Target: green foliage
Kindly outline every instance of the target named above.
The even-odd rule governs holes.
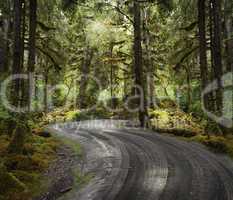
[[[43,124],[47,124],[57,122],[61,122],[78,121],[94,119],[109,119],[113,114],[107,110],[104,106],[99,106],[94,109],[90,110],[74,110],[67,108],[58,108],[44,116],[41,123]]]
[[[16,193],[22,196],[25,194],[27,187],[26,189],[26,185],[25,185],[11,173],[8,172],[5,166],[1,163],[0,166],[0,199],[3,200],[10,200],[15,198],[18,199],[18,197],[16,197]],[[2,197],[4,198],[1,198]]]
[[[228,154],[232,156],[233,156],[233,140],[231,139],[227,139],[221,136],[213,136],[199,135],[191,139],[194,141],[196,141],[201,143],[208,147],[211,150],[217,153],[223,153]]]
[[[82,111],[84,112],[80,111],[76,113],[73,119],[74,120],[80,121],[85,120],[91,119],[91,118],[88,114],[88,112]]]
[[[8,150],[9,153],[14,154],[22,153],[23,149],[23,147],[26,137],[28,133],[27,131],[28,131],[25,127],[25,125],[23,124],[18,124],[14,130],[13,133],[12,139],[9,145]]]
[[[163,109],[172,108],[170,109],[174,108],[173,109],[178,107],[178,106],[175,101],[174,101],[170,99],[163,99],[165,100],[160,100],[158,104],[159,108]]]
[[[0,104],[0,135],[1,133],[5,133],[11,135],[12,135],[12,131],[14,130],[16,123],[17,123],[15,118],[13,118],[7,110],[5,110]]]
[[[0,197],[3,196],[5,200],[16,200],[14,199],[22,200],[20,199],[29,200],[33,196],[41,192],[43,188],[47,184],[45,182],[41,183],[41,181],[45,181],[41,177],[41,173],[48,168],[50,162],[56,158],[56,149],[60,144],[57,139],[51,138],[45,138],[34,135],[27,137],[24,143],[22,153],[8,154],[8,148],[10,141],[9,135],[4,134],[0,136],[0,154],[1,158],[0,173],[0,179],[3,181],[0,181]]]
[[[178,136],[191,137],[195,135],[200,134],[204,132],[204,127],[197,122],[197,120],[190,115],[178,109],[174,109],[169,108],[171,109],[161,109],[151,110],[149,113],[152,128],[160,132],[162,132],[174,134]]]

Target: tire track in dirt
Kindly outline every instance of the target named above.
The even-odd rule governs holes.
[[[232,164],[225,162],[216,155],[210,152],[200,145],[194,143],[182,141],[166,136],[162,136],[153,132],[132,128],[120,129],[116,120],[116,127],[106,127],[106,120],[98,120],[98,127],[86,126],[85,122],[80,122],[83,126],[76,130],[74,124],[71,129],[67,126],[58,131],[66,137],[73,137],[77,138],[84,148],[85,156],[83,172],[88,173],[94,173],[95,177],[91,181],[86,187],[78,191],[74,199],[83,200],[233,200],[233,179]]]

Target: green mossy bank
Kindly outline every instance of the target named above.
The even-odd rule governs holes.
[[[179,138],[184,139],[187,141],[192,141],[200,143],[204,145],[212,151],[216,153],[228,154],[229,156],[233,157],[233,138],[231,134],[224,136],[220,134],[216,134],[215,126],[211,126],[210,122],[208,120],[201,118],[199,119],[194,117],[190,114],[184,112],[177,108],[162,109],[154,109],[149,112],[151,128],[155,131],[163,134],[163,133],[175,136]]]
[[[10,142],[10,137],[2,133],[0,136],[0,200],[26,200],[36,196],[47,189],[47,181],[45,177],[43,177],[43,173],[56,158],[56,151],[61,142],[53,137],[46,138],[38,136],[34,134],[27,138],[23,149],[23,153],[19,154],[9,154],[7,148]]]

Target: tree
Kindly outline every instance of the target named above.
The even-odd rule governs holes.
[[[233,1],[229,0],[225,0],[224,11],[224,24],[225,40],[226,56],[227,64],[226,68],[228,72],[233,72],[233,36],[233,12],[232,14],[233,6]]]
[[[21,20],[22,12],[21,14],[22,5],[22,1],[20,0],[15,0],[14,3],[14,39],[13,58],[13,62],[12,71],[13,75],[16,75],[21,73],[21,52],[22,48],[21,37]],[[20,102],[20,79],[16,79],[13,84],[12,101],[15,106],[18,106]]]
[[[201,82],[202,90],[203,90],[207,87],[208,81],[208,75],[207,56],[207,50],[206,31],[206,1],[204,0],[198,0],[198,20],[199,38],[199,43],[200,45],[199,50],[200,64],[201,78]],[[208,97],[209,96],[205,95],[203,101],[205,108],[208,108]]]
[[[142,40],[141,31],[141,12],[140,3],[136,0],[134,0],[134,25],[133,23],[134,29],[134,63],[135,83],[136,87],[135,90],[136,94],[138,97],[137,103],[137,107],[139,110],[139,119],[141,127],[144,127],[146,122],[145,120],[146,116],[145,97],[145,93],[143,81],[143,72],[142,53],[142,48],[141,44]],[[143,90],[141,90],[137,87],[139,87]]]
[[[223,73],[222,56],[222,43],[221,20],[221,0],[211,0],[212,4],[213,24],[213,39],[212,43],[213,47],[211,48],[213,56],[213,64],[214,70],[213,68],[215,80],[216,79],[217,80],[218,88],[216,92],[216,100],[217,110],[218,114],[221,114],[223,105],[222,98],[223,96],[222,91],[223,93],[222,78]]]
[[[28,67],[29,77],[32,75],[33,76],[35,69],[36,49],[36,35],[37,17],[37,0],[30,0],[29,3],[30,7],[29,28],[29,48]],[[32,98],[31,100],[31,95],[33,88],[31,88],[31,83],[29,78],[29,83],[28,82],[29,88],[29,100],[28,104],[29,112],[31,109],[31,104]]]
[[[12,14],[11,10],[10,1],[9,0],[5,0],[0,7],[2,14],[0,17],[0,65],[1,79],[3,76],[1,75],[6,75],[10,70],[9,64],[10,65],[9,61],[10,59],[10,45],[12,28],[11,24],[12,20]]]
[[[87,93],[86,95],[88,83],[89,77],[88,77],[90,70],[90,66],[93,58],[93,54],[94,54],[93,50],[87,45],[86,49],[84,51],[84,56],[82,60],[81,69],[81,77],[79,89],[79,93],[78,97],[79,107],[81,109],[83,109],[87,107],[87,103],[86,101]]]

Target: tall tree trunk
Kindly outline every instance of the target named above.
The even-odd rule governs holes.
[[[111,93],[110,91],[111,95],[111,108],[114,108],[114,88],[113,90],[114,84],[114,79],[113,64],[112,60],[113,58],[113,50],[114,46],[112,42],[110,45],[109,51],[110,61],[111,59],[110,64],[110,87]]]
[[[90,69],[91,61],[92,63],[93,53],[94,53],[92,49],[89,48],[91,47],[87,47],[85,51],[85,55],[81,66],[81,73],[82,75],[80,83],[79,92],[79,98],[78,100],[79,104],[79,108],[82,109],[86,108],[86,93],[88,82],[88,76]]]
[[[200,55],[198,56],[200,56],[199,60],[200,60],[201,81],[202,90],[204,90],[206,87],[208,83],[208,75],[207,56],[207,52],[206,33],[206,4],[205,6],[206,1],[204,0],[198,0],[198,21],[199,35],[200,51],[199,49]],[[204,101],[203,103],[206,109],[207,107],[208,109],[208,97],[209,96],[205,95],[203,101]]]
[[[21,42],[21,69],[23,73],[24,70],[24,59],[25,55],[24,57],[25,47],[25,41],[26,25],[26,1],[24,0],[22,0],[22,22],[20,23],[22,23],[21,27],[22,25]],[[26,92],[27,88],[25,88],[25,82],[23,81],[21,81],[21,90],[20,105],[23,107],[25,105],[26,101]]]
[[[44,91],[44,96],[42,97],[44,97],[43,101],[44,105],[44,112],[47,113],[48,113],[48,85],[49,75],[48,77],[49,72],[48,68],[47,68],[44,73],[44,89],[43,87]],[[47,67],[49,66],[44,66]]]
[[[144,39],[143,39],[145,47],[145,54],[146,56],[144,65],[146,69],[147,75],[147,82],[146,80],[147,86],[147,91],[146,95],[148,98],[147,102],[147,107],[154,108],[155,106],[155,90],[154,73],[155,69],[153,65],[151,53],[151,45],[150,47],[151,40],[151,36],[149,31],[148,26],[149,25],[148,20],[150,17],[150,10],[148,9],[144,11],[144,22],[143,27]]]
[[[190,109],[190,108],[192,101],[192,87],[191,82],[192,76],[191,78],[191,73],[190,68],[192,67],[188,65],[185,67],[187,78],[187,111],[191,110]]]
[[[213,45],[212,49],[214,65],[214,74],[218,84],[218,88],[216,92],[216,100],[217,110],[218,114],[221,114],[223,105],[222,99],[223,93],[223,87],[221,81],[222,76],[223,74],[222,57],[221,48],[222,50],[221,33],[221,0],[212,0],[212,6],[213,12],[212,10],[213,18],[213,39],[212,43]]]
[[[13,75],[16,75],[21,73],[21,52],[22,48],[21,35],[21,17],[22,17],[21,13],[22,5],[22,1],[20,0],[15,0],[14,3],[14,39],[13,60],[13,70],[12,68]],[[18,153],[22,153],[25,137],[25,131],[22,124],[17,124],[16,128],[14,131],[12,138],[8,147],[8,153],[16,154]],[[12,101],[15,106],[19,106],[20,100],[20,88],[21,90],[20,84],[20,80],[16,79],[13,84],[13,88]]]
[[[139,97],[137,101],[137,106],[139,110],[139,119],[141,127],[143,127],[146,125],[145,122],[146,114],[145,97],[143,81],[143,72],[142,53],[142,48],[141,44],[142,40],[141,35],[141,10],[139,2],[136,0],[134,0],[134,47],[134,61],[135,81],[135,85],[140,88],[143,89],[143,94],[138,87],[137,89],[136,87],[136,95]]]
[[[231,0],[225,0],[224,16],[225,32],[226,37],[225,40],[226,54],[227,58],[226,59],[227,63],[227,67],[226,68],[227,72],[233,72],[233,1]]]
[[[30,0],[29,3],[30,10],[29,25],[29,50],[28,65],[28,69],[29,77],[30,77],[31,74],[33,79],[34,75],[35,68],[36,52],[36,36],[37,18],[37,0]],[[28,107],[29,111],[31,111],[32,95],[33,88],[29,78],[29,98]]]
[[[22,1],[20,0],[15,0],[14,3],[14,40],[13,59],[13,64],[12,69],[13,75],[16,75],[21,73],[21,48],[22,50],[21,44],[22,46],[21,39],[21,15]],[[12,101],[15,106],[18,106],[20,101],[20,80],[18,79],[16,79],[13,84],[13,88]]]
[[[6,44],[4,36],[4,33],[3,34],[1,33],[6,31],[5,30],[5,24],[1,27],[0,28],[0,79],[3,72],[4,74],[5,68],[5,66],[4,65],[6,57],[5,56]],[[0,23],[4,23],[4,19],[2,22],[0,18]]]
[[[213,47],[214,47],[213,42],[214,38],[213,40],[213,13],[212,4],[211,0],[209,2],[209,27],[210,43],[210,54],[211,66],[210,77],[210,81],[213,82],[214,80],[214,59],[213,50],[214,52]],[[215,96],[216,98],[216,93],[217,92],[213,91],[210,93],[209,100],[209,110],[215,112],[217,108],[216,103]]]
[[[6,14],[6,12],[2,14],[3,16],[3,22],[2,20],[3,26],[2,25],[3,31],[3,35],[1,36],[3,41],[1,41],[0,48],[1,53],[0,56],[0,74],[1,72],[0,78],[4,78],[2,76],[3,74],[3,76],[9,72],[9,63],[10,45],[10,36],[12,32],[10,25],[11,21],[11,15],[12,13],[10,12],[11,6],[9,0],[7,0],[5,1],[5,5],[7,12]]]

